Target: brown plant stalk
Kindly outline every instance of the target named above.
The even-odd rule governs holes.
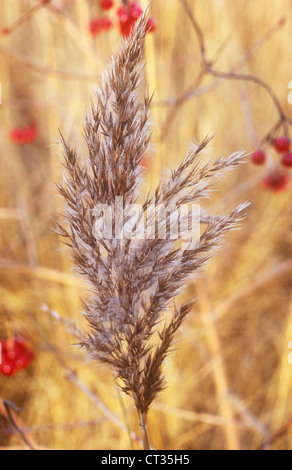
[[[65,162],[63,182],[57,187],[66,201],[65,223],[57,223],[58,231],[71,249],[77,271],[85,277],[90,284],[91,298],[84,303],[84,314],[91,328],[83,336],[81,343],[93,359],[110,366],[122,390],[133,398],[138,414],[144,449],[150,448],[147,432],[147,413],[155,397],[165,387],[163,364],[172,346],[177,332],[192,307],[193,301],[174,306],[174,298],[181,294],[185,284],[195,271],[203,266],[225,234],[238,225],[244,204],[236,208],[228,216],[210,216],[203,214],[200,220],[204,227],[198,240],[188,242],[184,250],[180,242],[190,221],[189,214],[181,214],[179,220],[182,231],[177,240],[170,237],[171,229],[167,228],[165,237],[159,237],[157,228],[163,212],[162,207],[167,207],[171,226],[173,214],[183,205],[197,203],[209,194],[212,187],[211,181],[226,169],[238,167],[242,163],[243,153],[239,152],[227,158],[201,164],[198,157],[211,138],[207,138],[199,145],[193,145],[180,165],[173,170],[169,178],[158,185],[153,195],[149,194],[140,206],[141,210],[133,225],[132,214],[127,211],[127,204],[138,204],[142,177],[142,168],[140,164],[149,144],[151,133],[148,121],[151,101],[151,97],[146,91],[142,100],[138,89],[143,79],[143,46],[146,35],[147,12],[138,21],[129,39],[125,40],[103,75],[85,120],[85,136],[88,152],[83,165],[79,160],[76,150],[62,138]],[[111,215],[116,208],[117,198],[122,203],[122,210],[117,222],[127,237],[109,236],[105,230],[106,212],[95,208],[107,207]],[[141,237],[141,223],[145,219],[149,220],[155,228],[151,237]],[[112,228],[112,219],[106,228]]]
[[[282,127],[286,136],[288,133],[288,127],[292,125],[292,120],[284,111],[279,99],[271,86],[262,79],[254,75],[249,74],[237,73],[233,70],[226,72],[224,72],[214,69],[214,61],[210,61],[207,57],[206,52],[205,40],[204,35],[198,22],[194,16],[187,0],[180,0],[187,14],[196,33],[199,44],[200,51],[202,62],[202,67],[201,76],[209,74],[220,79],[224,79],[244,81],[253,83],[261,87],[270,97],[276,109],[278,115],[278,119],[268,133],[262,138],[261,143],[269,142],[271,143],[276,132]],[[278,23],[278,27],[285,25],[286,20],[283,16]]]

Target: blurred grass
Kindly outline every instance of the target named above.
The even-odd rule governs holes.
[[[116,449],[139,448],[139,442],[130,439],[125,422],[138,434],[137,419],[131,401],[120,396],[109,372],[104,368],[87,362],[85,354],[73,345],[76,341],[61,322],[56,321],[41,308],[44,303],[61,316],[83,326],[81,299],[87,296],[86,286],[73,272],[66,251],[52,230],[52,217],[63,209],[63,201],[56,194],[54,183],[60,179],[61,157],[58,128],[79,147],[81,157],[86,150],[82,135],[83,118],[94,85],[120,40],[117,28],[94,39],[90,37],[87,28],[89,18],[99,12],[94,1],[54,0],[52,6],[40,9],[11,34],[0,37],[2,101],[0,108],[0,252],[0,333],[2,338],[21,333],[29,338],[36,353],[36,359],[29,369],[10,377],[0,376],[0,396],[12,401],[23,409],[18,415],[39,446],[52,449]],[[197,295],[197,306],[179,334],[176,349],[166,362],[167,388],[155,403],[149,415],[149,433],[152,444],[158,449],[256,449],[292,418],[291,388],[292,370],[288,360],[288,342],[292,340],[291,281],[291,190],[277,194],[264,192],[256,181],[266,171],[247,165],[226,177],[208,204],[220,211],[229,209],[240,201],[249,200],[251,204],[241,230],[228,236],[221,250],[205,271],[187,289],[187,296]],[[196,36],[180,0],[152,0],[151,13],[158,22],[158,30],[147,38],[145,55],[147,60],[146,80],[151,91],[156,89],[152,109],[153,132],[151,159],[145,177],[145,187],[153,186],[159,177],[181,160],[191,139],[199,141],[211,130],[217,134],[205,156],[206,160],[241,149],[251,152],[255,144],[250,135],[261,139],[278,118],[270,97],[255,84],[225,80],[208,92],[183,101],[175,107],[165,103],[195,85],[202,64]],[[292,114],[287,100],[288,82],[292,80],[291,59],[292,4],[290,0],[235,0],[198,0],[189,3],[205,37],[208,55],[213,58],[223,43],[215,68],[226,72],[282,17],[286,17],[286,24],[248,58],[239,71],[259,76],[272,86],[286,112]],[[32,0],[2,0],[0,4],[1,27],[9,26],[26,10],[37,3]],[[8,139],[9,129],[36,121],[39,129],[37,142],[18,147]],[[288,428],[270,444],[273,449],[291,449],[292,431]],[[96,400],[80,386],[81,382],[98,397],[120,421],[121,427],[97,405]],[[19,435],[8,436],[1,433],[0,446],[23,446]],[[276,164],[279,157],[268,148],[270,160]],[[200,87],[214,82],[214,77],[205,77]],[[0,418],[0,427],[9,426],[5,420]]]

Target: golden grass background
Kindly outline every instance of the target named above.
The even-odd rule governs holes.
[[[130,429],[139,434],[136,415],[132,402],[120,394],[107,369],[88,362],[85,353],[74,347],[75,340],[64,321],[56,320],[41,307],[45,304],[61,317],[83,326],[81,299],[87,296],[86,287],[74,273],[65,249],[51,229],[53,216],[62,210],[63,204],[53,185],[60,179],[62,162],[58,129],[79,147],[81,157],[85,150],[82,132],[83,117],[92,93],[92,88],[121,40],[117,28],[94,39],[88,33],[88,18],[98,13],[97,2],[84,0],[53,0],[52,6],[40,9],[10,34],[0,36],[2,102],[0,109],[0,333],[2,338],[20,333],[28,337],[36,354],[33,365],[11,377],[0,376],[0,397],[14,402],[22,410],[17,414],[28,437],[37,447],[52,449],[140,449],[140,444],[131,434]],[[268,169],[259,169],[248,163],[218,183],[219,189],[208,202],[219,212],[233,207],[240,201],[249,200],[251,204],[241,230],[229,235],[215,259],[187,288],[187,296],[198,296],[197,306],[178,335],[176,348],[168,358],[165,369],[168,386],[149,412],[149,438],[155,449],[257,449],[265,442],[272,449],[292,449],[291,402],[292,366],[288,361],[288,344],[292,339],[292,305],[291,288],[292,256],[291,189],[278,194],[263,191],[258,184]],[[152,109],[153,136],[151,156],[145,178],[145,187],[151,187],[165,171],[181,160],[191,139],[199,141],[210,131],[217,133],[204,158],[213,158],[242,149],[249,153],[277,120],[276,110],[268,94],[253,83],[225,80],[218,83],[214,77],[204,77],[197,94],[173,107],[173,99],[195,85],[202,66],[196,35],[181,0],[152,0],[151,13],[158,23],[157,31],[146,39],[147,80],[150,90],[156,89]],[[215,68],[227,72],[242,58],[241,72],[258,76],[272,86],[286,113],[291,115],[292,107],[288,102],[288,84],[292,79],[291,58],[292,0],[198,0],[188,2],[204,34],[208,57],[218,56]],[[22,13],[38,3],[33,0],[0,0],[0,27],[10,26]],[[8,137],[10,127],[26,125],[31,120],[38,122],[39,132],[35,143],[18,147]],[[10,424],[1,416],[0,448],[25,446],[20,436],[2,432]],[[269,165],[277,164],[279,157],[268,147]],[[277,23],[284,15],[286,24]]]

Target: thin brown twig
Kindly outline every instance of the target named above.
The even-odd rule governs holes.
[[[218,71],[214,69],[210,66],[206,71],[210,74],[220,78],[227,79],[243,81],[249,81],[259,85],[269,94],[277,110],[279,115],[279,119],[281,123],[286,120],[290,122],[290,119],[286,115],[283,110],[279,100],[278,99],[271,86],[269,85],[263,80],[253,75],[247,74],[243,74],[231,72],[226,72]]]
[[[218,77],[212,82],[210,84],[199,86],[207,72],[205,65],[199,73],[194,83],[181,94],[176,97],[161,101],[157,101],[153,103],[152,107],[171,106],[171,111],[168,113],[161,130],[160,137],[160,141],[164,137],[171,127],[171,124],[183,103],[188,100],[205,94],[212,91],[224,81],[225,77]],[[231,67],[228,73],[233,73],[244,65],[253,54],[278,32],[285,22],[281,17],[268,31],[250,46],[248,48],[236,63],[235,65]],[[205,48],[203,35],[195,20],[194,21],[194,26],[199,36],[200,49],[204,57],[203,64],[213,64],[217,61],[219,52],[221,53],[226,43],[226,39],[219,48],[214,57],[211,61],[207,62],[205,58]],[[270,135],[278,129],[271,129]],[[281,127],[281,122],[277,124],[277,128]]]
[[[35,446],[32,441],[22,429],[21,423],[19,419],[17,417],[15,413],[15,411],[19,411],[19,409],[15,404],[8,400],[2,399],[0,401],[0,412],[12,425],[16,432],[20,435],[22,439],[29,448],[31,450],[35,450]]]
[[[223,81],[223,78],[217,78],[214,81],[206,85],[199,87],[196,86],[197,81],[186,90],[178,96],[170,98],[166,100],[157,101],[152,104],[152,106],[176,106],[186,100],[200,96],[212,91]],[[235,64],[230,68],[228,72],[230,73],[234,72],[239,69],[248,61],[250,57],[262,47],[282,28],[285,23],[281,17],[275,24],[258,39],[250,46],[246,50]],[[216,55],[212,61],[213,65],[217,59]]]
[[[221,79],[225,79],[243,81],[251,82],[259,86],[267,92],[273,102],[279,116],[277,122],[272,128],[264,137],[261,142],[262,144],[266,141],[271,141],[274,134],[282,125],[284,129],[286,135],[287,133],[287,124],[292,125],[292,119],[289,118],[284,111],[282,106],[276,94],[271,86],[266,82],[257,76],[249,74],[236,73],[233,71],[225,72],[219,71],[213,68],[213,62],[207,59],[204,35],[199,24],[196,20],[190,7],[187,0],[181,0],[182,3],[189,18],[196,33],[199,45],[203,66],[202,73],[211,75]],[[281,18],[278,22],[279,27],[285,25],[285,19]]]
[[[40,1],[35,5],[26,11],[15,20],[10,26],[2,28],[2,33],[5,34],[10,34],[18,27],[26,21],[33,15],[41,9],[47,6],[51,1],[52,0],[47,0],[45,1]]]

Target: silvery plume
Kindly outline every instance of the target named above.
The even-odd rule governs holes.
[[[141,163],[150,141],[149,111],[152,97],[146,92],[142,100],[139,92],[143,74],[143,46],[146,35],[147,13],[143,13],[130,36],[125,40],[105,71],[85,119],[84,131],[88,152],[84,162],[80,163],[76,150],[62,138],[65,162],[63,180],[57,187],[67,203],[64,223],[57,222],[58,230],[71,248],[76,269],[88,280],[91,296],[84,304],[84,314],[90,326],[89,331],[84,333],[81,343],[93,359],[109,365],[122,390],[133,398],[138,414],[145,449],[149,449],[146,427],[147,413],[154,398],[165,387],[163,363],[173,343],[177,331],[192,308],[193,301],[175,306],[174,298],[180,294],[186,284],[211,256],[223,236],[238,224],[244,204],[225,216],[209,216],[201,211],[198,222],[198,211],[180,210],[195,205],[210,193],[213,177],[221,176],[223,170],[237,167],[243,161],[243,154],[239,153],[204,164],[200,163],[199,155],[211,139],[207,138],[200,144],[191,146],[185,158],[157,188],[140,203],[140,190],[143,170]],[[187,238],[193,225],[199,228],[199,235]]]

